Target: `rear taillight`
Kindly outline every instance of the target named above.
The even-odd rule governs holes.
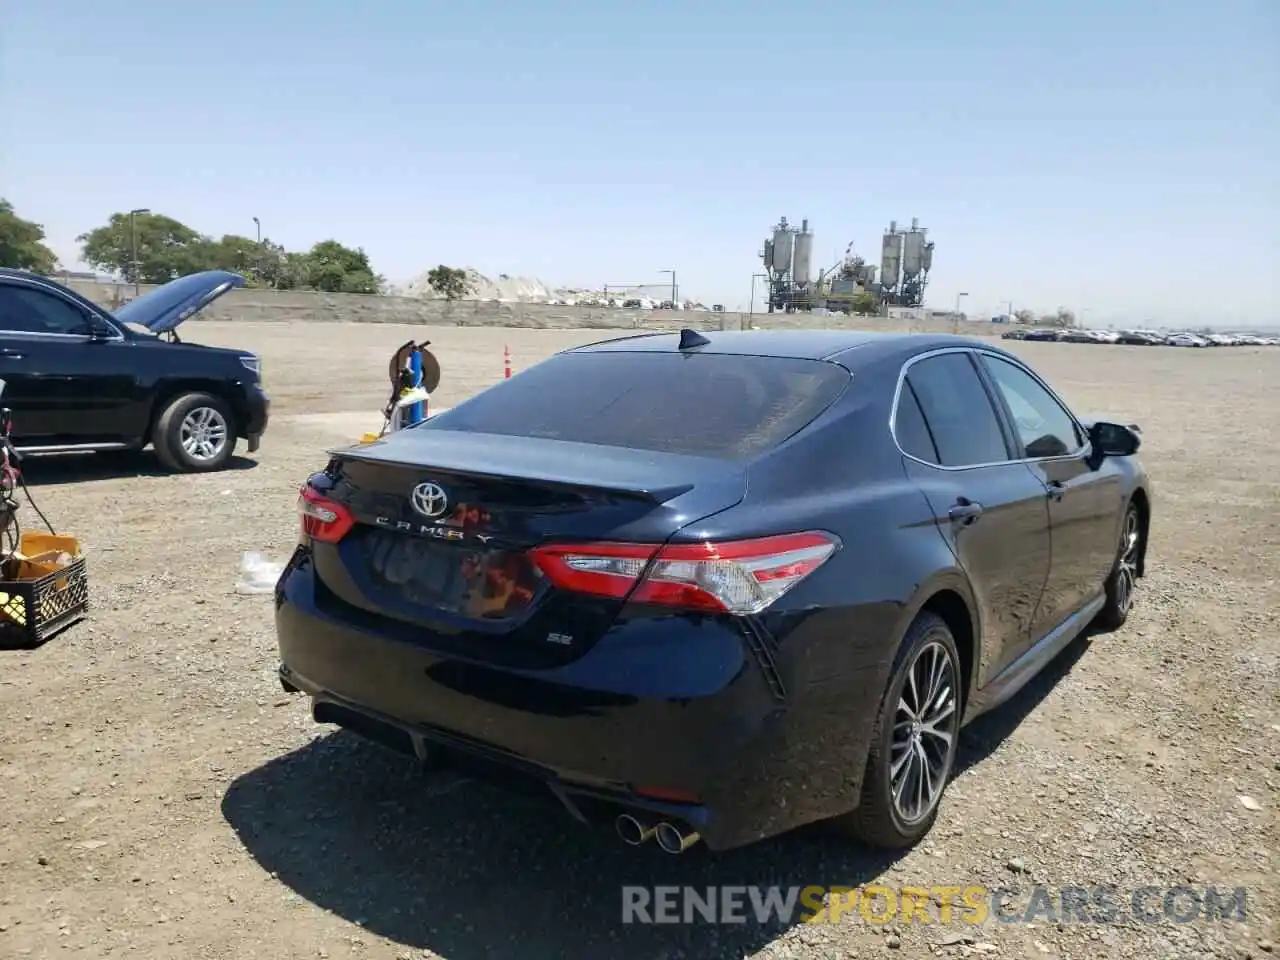
[[[821,566],[838,547],[838,541],[827,533],[807,532],[740,541],[670,545],[605,543],[543,546],[532,551],[533,561],[554,585],[566,590],[659,605],[741,615],[759,613]]]
[[[303,537],[326,543],[336,543],[354,526],[355,518],[345,506],[326,497],[309,485],[301,487],[298,505],[301,521]]]

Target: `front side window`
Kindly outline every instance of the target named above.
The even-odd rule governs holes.
[[[935,445],[940,465],[958,467],[998,463],[1010,460],[1000,423],[990,397],[967,353],[958,352],[937,355],[914,363],[909,367],[906,382],[913,390]]]
[[[1025,457],[1034,459],[1069,455],[1082,447],[1083,443],[1074,420],[1054,397],[1032,376],[1015,364],[990,355],[983,355],[982,361],[992,377],[1012,414],[1017,435]]]
[[[6,284],[0,286],[0,330],[12,332],[87,335],[90,331],[90,320],[79,307],[55,295],[23,285]]]

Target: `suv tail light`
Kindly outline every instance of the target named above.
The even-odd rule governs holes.
[[[309,485],[304,485],[300,490],[298,505],[301,521],[303,538],[315,540],[326,543],[337,543],[355,524],[355,518],[345,506],[326,497]]]
[[[606,543],[542,546],[532,552],[533,561],[555,586],[571,591],[659,605],[740,615],[758,614],[820,567],[839,546],[839,541],[828,533],[806,532],[739,541],[671,545]]]

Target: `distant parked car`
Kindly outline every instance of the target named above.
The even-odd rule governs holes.
[[[1058,337],[1059,341],[1078,343],[1097,343],[1101,341],[1094,335],[1092,331],[1077,329],[1063,330]]]
[[[1141,331],[1123,331],[1117,337],[1116,343],[1127,345],[1136,345],[1147,346],[1160,345],[1164,343],[1164,338],[1157,335]]]
[[[269,401],[262,388],[260,358],[247,351],[180,343],[175,328],[229,290],[244,285],[244,277],[224,271],[207,271],[173,280],[110,313],[57,282],[22,271],[0,269],[0,378],[6,382],[2,403],[13,411],[13,438],[19,451],[38,454],[137,450],[151,444],[164,465],[181,472],[212,471],[227,466],[239,438],[247,440],[249,453],[257,450],[268,421]]]
[[[1023,329],[1013,329],[1004,333],[1001,338],[1007,340],[1022,340],[1026,339],[1027,331]]]
[[[875,846],[908,847],[927,835],[954,767],[961,725],[1008,699],[1093,621],[1108,630],[1124,622],[1144,568],[1151,501],[1136,430],[1123,423],[1081,421],[1030,366],[997,346],[957,337],[828,331],[685,332],[622,338],[567,350],[379,443],[336,451],[300,492],[301,540],[276,587],[274,610],[283,688],[310,697],[314,716],[421,759],[436,757],[526,782],[581,822],[613,823],[623,842],[682,853],[699,840],[720,851],[826,819]]]
[[[1165,341],[1167,345],[1178,347],[1185,347],[1204,348],[1210,346],[1210,342],[1196,335],[1184,333],[1178,333],[1167,336]]]
[[[1033,341],[1056,341],[1060,339],[1058,331],[1050,329],[1034,329],[1026,331],[1022,339]]]

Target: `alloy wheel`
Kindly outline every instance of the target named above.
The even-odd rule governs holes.
[[[893,805],[898,816],[906,823],[918,823],[932,812],[946,784],[959,723],[957,670],[948,650],[938,641],[928,643],[919,650],[909,668],[895,712],[890,753],[889,781]]]
[[[1120,545],[1120,556],[1117,569],[1115,592],[1116,607],[1122,615],[1127,613],[1130,607],[1137,577],[1137,567],[1140,539],[1138,516],[1136,510],[1129,510],[1126,514]]]
[[[180,432],[180,443],[188,455],[196,461],[205,462],[215,459],[223,450],[227,442],[229,430],[225,417],[217,409],[202,406],[191,410],[182,421]]]

